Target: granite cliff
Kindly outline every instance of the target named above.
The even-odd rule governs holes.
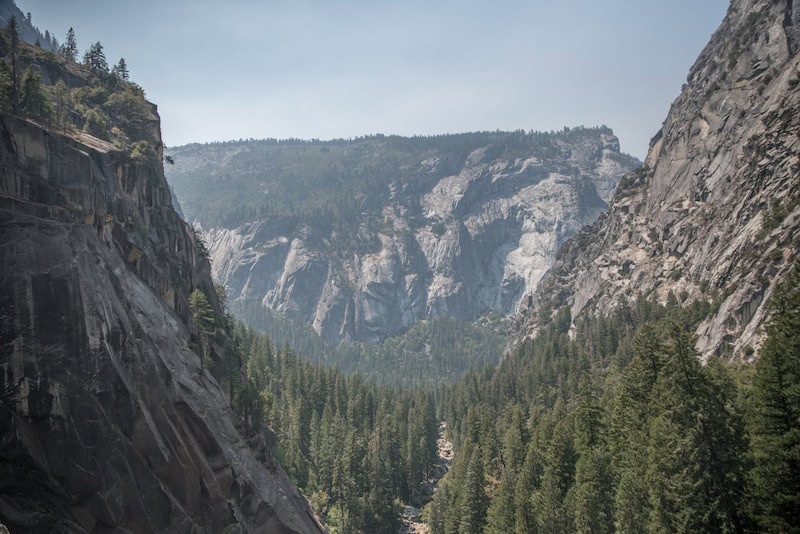
[[[508,315],[524,307],[562,242],[603,212],[620,177],[639,163],[620,152],[618,141],[609,128],[569,129],[556,133],[497,132],[421,138],[375,136],[348,141],[316,142],[246,141],[174,148],[169,151],[177,163],[166,170],[188,220],[202,227],[212,261],[214,278],[225,285],[231,299],[257,302],[292,319],[308,322],[323,339],[379,342],[427,317],[446,316],[471,321],[492,310]],[[241,197],[231,197],[231,190],[243,191]],[[222,206],[210,204],[221,197]]]
[[[193,230],[176,215],[160,162],[160,148],[149,162],[133,158],[130,152],[84,133],[60,133],[23,118],[0,113],[0,393],[0,522],[14,532],[241,532],[302,533],[322,532],[308,505],[271,455],[269,432],[245,438],[230,407],[220,371],[211,372],[198,355],[199,334],[188,305],[189,292],[199,288],[207,294],[216,313],[222,313],[213,289],[208,260],[198,253]],[[229,341],[224,332],[217,333],[208,346],[210,362],[222,362]],[[160,147],[159,122],[153,105],[148,118],[150,138]]]
[[[686,85],[651,144],[644,168],[623,178],[606,215],[567,242],[536,293],[534,310],[519,320],[518,338],[534,335],[542,321],[564,305],[569,307],[573,320],[584,314],[606,314],[642,296],[666,302],[671,294],[684,303],[703,300],[710,302],[709,313],[697,330],[697,347],[703,356],[752,357],[761,343],[769,297],[797,259],[800,231],[800,8],[791,1],[734,0],[722,23],[689,72]]]

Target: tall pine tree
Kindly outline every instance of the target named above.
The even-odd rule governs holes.
[[[752,482],[757,521],[763,530],[773,532],[800,532],[800,263],[784,283],[775,291],[772,306],[772,318],[767,330],[767,338],[761,350],[753,381],[752,406],[748,416],[752,445],[753,468],[750,477]]]
[[[78,50],[74,29],[71,26],[68,31],[64,42],[62,46],[60,51],[65,60],[72,62],[77,62]]]
[[[463,500],[460,507],[461,517],[457,534],[482,534],[485,522],[488,503],[485,491],[485,483],[483,465],[479,448],[475,447],[472,452],[466,473]]]

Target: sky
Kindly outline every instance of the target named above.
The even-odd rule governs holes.
[[[346,138],[373,133],[419,135],[485,130],[556,130],[563,127],[607,125],[619,136],[622,150],[642,159],[697,56],[723,18],[728,0],[483,0],[227,0],[223,2],[203,0],[15,0],[23,12],[31,11],[34,24],[63,40],[69,27],[74,27],[81,55],[92,42],[101,41],[110,65],[125,57],[133,80],[145,88],[147,98],[158,105],[166,145],[247,138]]]

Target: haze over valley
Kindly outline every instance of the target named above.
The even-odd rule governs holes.
[[[542,2],[456,3],[269,2],[134,4],[0,0],[0,532],[176,532],[428,534],[527,534],[544,532],[794,532],[800,517],[800,11],[791,0],[678,1],[657,6],[625,0],[548,5]]]

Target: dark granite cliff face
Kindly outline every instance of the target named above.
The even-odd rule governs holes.
[[[584,314],[607,314],[641,296],[667,302],[670,292],[684,303],[701,300],[712,302],[709,314],[697,329],[697,347],[703,356],[751,357],[761,344],[769,297],[797,259],[800,237],[800,5],[790,0],[733,0],[724,20],[692,67],[681,95],[675,100],[664,123],[652,141],[644,171],[624,178],[605,215],[566,244],[537,291],[535,310],[520,321],[519,337],[534,335],[544,315],[566,304],[574,319]]]
[[[250,447],[237,428],[223,386],[189,346],[198,342],[187,301],[192,289],[203,288],[217,310],[208,261],[198,255],[192,230],[175,214],[160,164],[139,164],[109,144],[83,134],[67,137],[18,118],[0,115],[0,521],[14,532],[322,532],[305,499],[296,491],[267,448],[271,436],[264,434],[249,441],[262,444],[259,451]],[[211,345],[211,360],[220,361],[228,341],[221,335]]]

